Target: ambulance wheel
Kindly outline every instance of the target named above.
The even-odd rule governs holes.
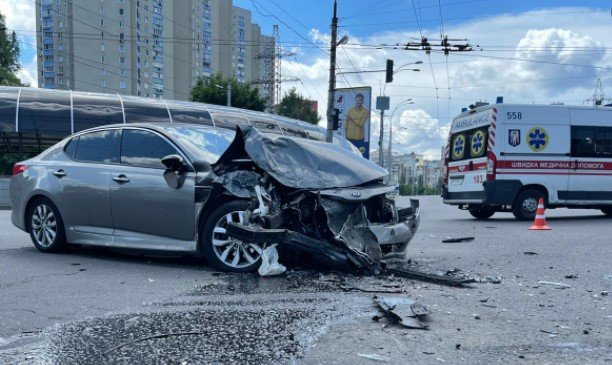
[[[480,220],[484,220],[488,219],[494,215],[495,211],[491,209],[488,209],[484,208],[482,209],[470,209],[469,212],[473,217]]]
[[[533,189],[529,189],[520,193],[513,204],[512,211],[515,217],[519,220],[526,221],[533,220],[535,217],[539,200],[540,198],[544,198],[544,194],[541,191]]]
[[[612,216],[612,208],[604,208],[600,210],[604,213],[604,214],[608,216]]]

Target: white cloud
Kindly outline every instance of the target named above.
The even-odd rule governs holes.
[[[14,30],[17,34],[20,44],[21,52],[23,56],[24,49],[32,48],[36,43],[35,33],[36,27],[35,6],[33,2],[24,0],[0,0],[0,11],[5,17],[7,28],[12,31]],[[22,63],[22,67],[17,74],[21,81],[37,88],[37,75],[36,52],[34,52],[33,61]]]
[[[0,3],[0,12],[5,16],[7,27],[12,30],[25,30],[32,31],[36,29],[35,12],[35,6],[33,2],[25,0],[2,0]]]
[[[21,69],[18,71],[17,75],[20,79],[22,83],[27,84],[32,87],[38,87],[37,80],[37,58],[36,53],[30,62],[23,64]]]

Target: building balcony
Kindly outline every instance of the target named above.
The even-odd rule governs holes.
[[[50,67],[54,66],[54,61],[43,61],[43,67]]]
[[[42,45],[53,44],[53,38],[44,38],[42,42],[44,44]]]
[[[45,49],[47,50],[43,50],[43,56],[53,56],[54,54],[54,50],[52,49]]]
[[[44,71],[43,73],[43,77],[48,78],[54,78],[55,76],[55,72],[53,71]]]
[[[43,88],[48,89],[54,89],[56,88],[54,83],[45,83],[44,85],[43,83]]]

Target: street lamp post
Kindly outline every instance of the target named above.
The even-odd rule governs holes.
[[[231,97],[232,89],[231,82],[228,82],[227,87],[222,86],[217,84],[215,87],[228,91],[226,93],[227,98],[226,101],[226,105],[229,107],[231,107]]]
[[[389,175],[391,176],[393,164],[392,153],[392,139],[393,127],[392,125],[394,113],[399,109],[399,107],[403,105],[414,104],[414,103],[411,98],[405,100],[396,106],[392,112],[389,121],[389,133],[388,156],[388,161]],[[381,149],[381,154],[382,152],[382,147]],[[390,181],[390,177],[389,178],[389,182]]]

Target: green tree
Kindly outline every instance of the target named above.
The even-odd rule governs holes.
[[[316,110],[312,110],[311,102],[306,99],[293,88],[284,95],[276,110],[278,114],[300,120],[308,122],[315,125],[319,122],[320,118]]]
[[[24,86],[16,75],[16,73],[20,68],[19,59],[20,51],[19,46],[15,32],[8,32],[6,26],[4,15],[0,13],[0,85],[17,86]]]
[[[234,107],[258,111],[264,111],[266,104],[266,100],[259,94],[259,90],[251,85],[239,83],[235,78],[228,78],[219,73],[215,73],[209,77],[203,77],[199,78],[196,84],[191,91],[191,101],[220,105],[227,105],[227,87],[231,84],[231,105]]]

